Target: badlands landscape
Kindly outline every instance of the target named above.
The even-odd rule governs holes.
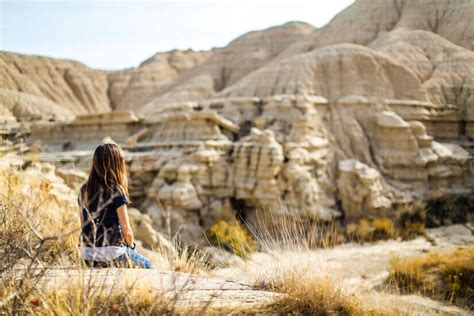
[[[320,29],[299,21],[244,34],[223,47],[207,51],[177,50],[155,54],[136,68],[117,71],[94,70],[78,62],[0,51],[0,173],[2,306],[6,313],[100,313],[192,313],[401,314],[471,314],[474,302],[474,24],[474,1],[357,0]],[[94,148],[102,142],[115,142],[123,148],[129,172],[130,216],[142,250],[155,260],[152,272],[80,268],[75,250],[78,238],[77,192],[86,178]],[[149,281],[146,289],[129,289],[130,284],[115,284],[110,277],[122,274]],[[104,291],[119,298],[110,307],[97,306]],[[82,291],[63,283],[67,279],[76,280]],[[130,301],[123,305],[123,290],[130,294]]]

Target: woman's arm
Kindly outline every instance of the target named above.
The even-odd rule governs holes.
[[[78,213],[80,213],[81,229],[84,227],[84,221],[83,212],[82,208],[80,208],[80,212]]]
[[[81,247],[82,235],[82,230],[84,226],[84,221],[83,210],[81,206],[79,213],[80,214],[81,230],[80,228],[81,234],[79,238],[78,247]]]
[[[134,238],[132,230],[130,224],[127,210],[127,206],[128,205],[124,204],[118,208],[117,211],[118,216],[120,225],[121,227],[123,236],[127,245],[131,247],[133,246],[134,242]]]

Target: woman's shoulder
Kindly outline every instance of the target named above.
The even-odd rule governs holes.
[[[127,196],[124,189],[120,185],[116,184],[115,184],[110,187],[110,191],[115,201],[115,204],[120,204],[120,205],[129,203]]]

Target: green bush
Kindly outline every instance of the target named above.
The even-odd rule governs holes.
[[[256,250],[256,244],[246,227],[244,226],[236,220],[231,222],[220,220],[212,225],[206,232],[207,238],[214,244],[223,247],[241,257],[247,257],[248,255]]]

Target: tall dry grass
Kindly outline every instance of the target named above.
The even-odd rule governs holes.
[[[1,164],[0,169],[0,309],[0,314],[13,315],[24,314],[57,315],[127,314],[138,315],[152,315],[166,313],[174,313],[181,288],[171,288],[171,293],[163,293],[156,289],[152,291],[142,284],[136,282],[133,287],[123,287],[116,284],[92,282],[93,269],[86,268],[79,259],[77,250],[80,230],[76,193],[69,189],[56,177],[51,167],[31,166],[24,168]],[[147,252],[154,259],[154,265],[164,270],[186,272],[192,274],[205,275],[206,267],[204,259],[191,250],[183,246],[169,252]],[[51,279],[50,274],[63,273],[65,288],[59,289],[48,285]],[[68,269],[79,273],[73,284],[68,284]],[[113,271],[109,277],[114,277]],[[187,311],[192,312],[194,307]]]
[[[252,254],[244,264],[219,270],[214,274],[252,285],[255,289],[278,292],[283,294],[268,308],[272,313],[315,315],[387,315],[396,314],[396,308],[387,305],[383,308],[387,301],[379,300],[374,293],[363,293],[356,289],[345,284],[345,280],[328,269],[318,249],[330,248],[342,242],[340,230],[337,225],[315,221],[311,222],[297,215],[290,217],[272,218],[270,223],[265,213],[254,218],[252,223],[246,223],[256,241],[259,252]]]
[[[27,311],[28,299],[36,290],[38,283],[51,267],[64,266],[70,266],[78,262],[76,248],[79,232],[76,217],[71,203],[63,195],[60,199],[53,191],[52,174],[47,171],[39,169],[32,169],[25,171],[20,168],[7,168],[3,167],[0,172],[0,271],[2,278],[0,293],[3,298],[1,303],[2,309],[15,314]]]
[[[431,252],[427,254],[412,257],[402,258],[395,257],[391,262],[390,267],[390,273],[387,279],[387,283],[393,284],[403,293],[417,293],[437,299],[446,301],[470,308],[474,305],[474,246],[468,246],[445,252]]]

